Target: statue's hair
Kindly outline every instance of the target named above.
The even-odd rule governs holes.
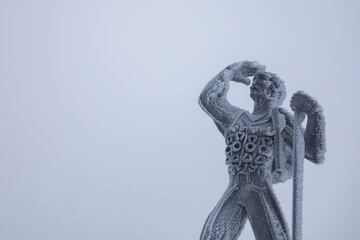
[[[254,80],[256,78],[264,80],[267,80],[272,82],[272,85],[270,86],[274,91],[278,92],[279,96],[278,95],[279,106],[282,104],[286,97],[286,89],[284,81],[278,77],[275,73],[267,72],[259,72],[254,76]]]

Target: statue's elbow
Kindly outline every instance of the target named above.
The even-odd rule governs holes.
[[[208,111],[210,106],[209,102],[209,98],[208,94],[205,93],[207,92],[202,92],[198,98],[198,103],[200,106],[204,111]]]
[[[198,98],[198,104],[199,104],[202,109],[204,105],[204,99],[203,94],[202,92]]]
[[[317,128],[313,130],[311,135],[305,135],[305,157],[311,161],[316,164],[320,164],[324,162],[325,158],[326,148],[326,140],[325,133],[324,129],[320,128]]]
[[[312,114],[308,119],[304,137],[305,137],[305,157],[314,163],[319,164],[324,162],[326,149],[325,123],[325,116],[321,113]]]
[[[211,116],[210,111],[211,113],[211,108],[208,103],[201,98],[199,98],[198,101],[198,103],[200,107],[203,111],[204,112],[209,115]]]

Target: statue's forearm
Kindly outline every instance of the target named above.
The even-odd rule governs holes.
[[[230,77],[225,75],[221,72],[215,76],[205,87],[200,95],[199,99],[199,103],[206,113],[207,113],[213,118],[215,122],[225,125],[225,126],[231,123],[231,119],[233,118],[233,114],[238,110],[235,106],[233,106],[227,101],[226,97],[229,87]]]
[[[319,111],[308,115],[307,123],[304,134],[305,144],[305,154],[306,158],[317,164],[323,162],[326,149],[325,128],[325,118],[322,112],[323,111]]]

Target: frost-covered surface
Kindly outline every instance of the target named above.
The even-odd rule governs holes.
[[[201,236],[201,240],[236,239],[240,234],[248,217],[257,240],[271,240],[290,239],[289,231],[280,207],[271,186],[274,183],[286,181],[292,177],[295,169],[294,192],[294,220],[296,224],[294,239],[301,240],[302,177],[303,161],[304,153],[306,158],[315,163],[320,163],[324,160],[325,146],[325,121],[321,107],[316,100],[303,92],[298,92],[291,98],[291,108],[300,116],[307,115],[308,119],[305,130],[301,128],[302,117],[297,118],[296,123],[292,114],[280,107],[286,95],[285,83],[275,74],[265,71],[265,66],[255,62],[245,61],[230,65],[218,74],[206,85],[199,98],[199,103],[203,110],[210,116],[225,139],[225,156],[230,178],[229,186],[208,218],[204,226]],[[250,86],[252,75],[253,79],[250,89],[250,95],[254,102],[254,108],[252,113],[232,105],[227,101],[226,97],[230,81],[240,82]]]

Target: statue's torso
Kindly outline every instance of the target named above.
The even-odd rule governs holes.
[[[226,147],[225,151],[226,157],[226,165],[228,165],[230,173],[239,173],[248,177],[247,178],[259,177],[264,180],[267,180],[271,178],[272,165],[274,157],[273,149],[274,141],[274,132],[271,117],[266,118],[258,121],[254,121],[249,113],[245,113],[241,115],[225,133],[225,139]]]

